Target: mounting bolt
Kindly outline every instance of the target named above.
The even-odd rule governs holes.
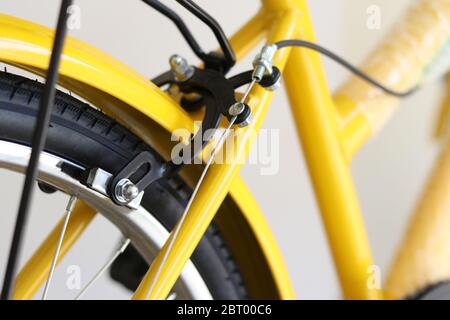
[[[194,72],[194,67],[188,64],[187,60],[179,55],[175,54],[170,57],[169,61],[171,68],[176,80],[180,82],[186,81],[187,80],[193,76]]]
[[[139,194],[139,190],[134,183],[130,181],[131,180],[124,178],[126,179],[121,179],[116,185],[114,189],[115,192],[115,196],[118,201],[125,204],[130,202],[134,200]]]
[[[232,116],[235,117],[241,114],[245,109],[245,104],[241,102],[236,102],[228,109],[228,113]]]

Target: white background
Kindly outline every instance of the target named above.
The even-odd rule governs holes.
[[[439,146],[431,138],[436,109],[443,91],[438,84],[427,88],[404,102],[401,109],[381,133],[362,149],[353,162],[352,168],[373,251],[374,259],[385,274],[415,200],[430,169]],[[248,183],[270,224],[283,253],[298,299],[340,299],[340,292],[302,155],[288,108],[288,101],[282,89],[276,95],[264,125],[265,129],[280,129],[280,169],[278,174],[271,176],[261,176],[257,165],[248,165],[242,171],[242,175]],[[103,50],[129,65],[149,78],[168,68],[167,59],[172,53],[180,53],[195,63],[195,58],[172,24],[139,1],[77,0],[77,4],[81,7],[81,30],[71,30],[71,34]],[[355,62],[361,61],[412,1],[406,0],[316,0],[310,2],[318,42]],[[75,264],[81,266],[83,283],[87,282],[116,246],[120,235],[107,221],[98,216],[75,249],[57,269],[49,298],[71,298],[77,293],[66,288],[66,267]],[[37,191],[25,243],[24,260],[36,247],[64,211],[66,198],[62,196],[49,196]],[[0,275],[2,277],[22,183],[17,175],[0,171]],[[197,2],[219,21],[229,36],[258,9],[258,1],[238,1],[198,0]],[[59,0],[0,0],[0,12],[17,16],[52,27],[55,25]],[[129,294],[105,277],[84,297],[97,299],[112,298],[126,298]],[[182,13],[205,48],[215,48],[216,44],[210,32],[196,20],[188,15],[173,2],[165,1]],[[324,58],[329,84],[333,89],[347,76],[347,72]],[[381,30],[370,30],[366,27],[367,9],[371,4],[381,7]],[[249,69],[251,61],[249,57],[236,70]]]

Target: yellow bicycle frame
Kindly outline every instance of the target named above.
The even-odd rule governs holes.
[[[378,299],[383,297],[381,290],[367,285],[372,259],[366,233],[349,167],[351,157],[373,132],[367,118],[359,115],[346,122],[341,120],[355,108],[352,100],[342,96],[331,97],[319,55],[311,50],[299,48],[285,48],[277,52],[274,63],[283,73],[298,133],[301,140],[342,288],[344,297],[350,299]],[[162,258],[167,249],[167,243],[159,253],[135,294],[134,299],[165,299],[211,221],[216,219],[227,237],[227,228],[237,223],[244,227],[244,234],[228,231],[228,239],[233,243],[250,243],[252,247],[244,253],[234,246],[234,253],[245,273],[258,260],[262,271],[247,279],[256,297],[291,299],[295,298],[281,255],[256,202],[238,175],[241,163],[246,156],[253,138],[263,122],[272,97],[271,93],[256,86],[250,95],[253,122],[247,127],[239,130],[239,138],[236,142],[237,151],[230,163],[212,165],[163,265]],[[59,83],[92,103],[128,128],[167,157],[170,152],[170,133],[181,128],[192,130],[194,117],[182,109],[175,101],[146,79],[109,56],[73,38],[68,38],[62,58]],[[239,61],[264,38],[270,43],[280,40],[298,38],[315,42],[311,20],[305,0],[262,0],[262,9],[239,31],[230,40]],[[52,31],[39,25],[0,14],[0,61],[44,76],[47,67],[53,35]],[[42,253],[44,249],[54,246],[55,237],[50,235],[19,276],[14,297],[18,299],[30,298],[42,281],[42,272],[48,270],[50,257]],[[92,214],[81,215],[75,212],[75,223],[85,226],[92,218]],[[187,170],[184,177],[192,186],[198,174],[195,170]],[[68,230],[71,243],[81,234],[82,227]],[[265,277],[264,281],[270,282],[263,293],[258,292],[258,277]],[[235,208],[235,214],[221,213],[225,203]],[[47,261],[36,265],[37,256]],[[153,291],[148,290],[154,282]],[[253,256],[247,257],[249,251]]]

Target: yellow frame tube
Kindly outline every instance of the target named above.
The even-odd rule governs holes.
[[[340,281],[345,298],[352,299],[376,299],[381,298],[380,290],[368,288],[367,282],[369,268],[372,264],[372,259],[363,221],[351,176],[337,133],[336,114],[335,107],[329,92],[318,54],[307,49],[295,48],[292,52],[285,73],[286,85],[298,133],[302,143],[306,159],[324,224]],[[302,15],[302,27],[300,37],[310,41],[315,41],[309,14],[305,10]]]
[[[385,294],[388,299],[403,299],[414,295],[431,285],[448,282],[450,275],[450,234],[448,230],[450,223],[450,199],[449,195],[450,185],[450,137],[447,137],[443,143],[441,152],[436,159],[435,163],[424,187],[412,216],[407,226],[406,231],[390,267],[385,283]]]
[[[180,229],[177,237],[174,241],[171,249],[168,253],[165,263],[161,261],[166,254],[168,242],[172,240],[173,232],[170,236],[162,250],[158,254],[134,295],[132,299],[165,299],[169,293],[186,263],[214,217],[220,205],[228,192],[233,180],[237,175],[249,149],[254,133],[258,132],[270,103],[272,94],[261,88],[255,88],[250,95],[257,101],[253,110],[253,123],[246,128],[241,130],[238,141],[235,142],[236,152],[230,162],[223,164],[213,164],[205,178]],[[276,26],[269,37],[270,43],[283,39],[295,37],[298,26],[298,14],[291,12],[287,12],[276,21]],[[289,55],[289,50],[278,52],[275,58],[275,63],[282,71]],[[150,293],[149,290],[154,281],[155,285]],[[161,272],[157,277],[157,269]]]
[[[44,241],[35,252],[22,269],[16,278],[15,289],[13,295],[13,300],[26,300],[31,299],[46,279],[49,271],[63,223],[63,219],[61,219]],[[78,199],[73,211],[62,243],[60,252],[57,261],[58,264],[79,238],[83,232],[95,216],[96,211],[82,201]]]

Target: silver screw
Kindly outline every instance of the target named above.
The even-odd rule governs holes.
[[[245,109],[245,104],[241,102],[237,102],[230,106],[230,107],[228,111],[229,114],[234,117],[240,115]]]
[[[128,179],[121,179],[117,184],[115,187],[115,195],[117,200],[122,203],[128,203],[135,199],[139,194],[139,190],[133,182],[132,182]]]
[[[169,61],[171,68],[172,71],[177,81],[181,81],[179,82],[185,81],[192,77],[194,73],[194,67],[188,64],[187,60],[179,55],[175,54],[170,57]]]

